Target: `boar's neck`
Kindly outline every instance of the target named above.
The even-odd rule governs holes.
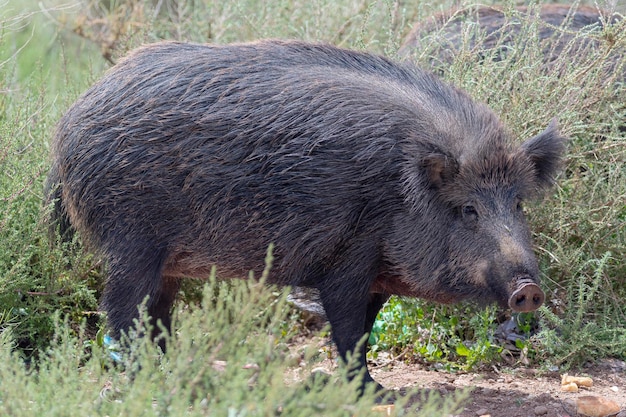
[[[433,300],[444,303],[457,301],[457,297],[450,292],[445,283],[454,281],[456,273],[447,261],[449,257],[447,222],[435,213],[427,222],[428,216],[419,216],[413,215],[407,218],[407,212],[396,217],[394,231],[385,245],[383,265],[379,274],[372,286],[371,292],[379,292],[394,295],[417,297]]]

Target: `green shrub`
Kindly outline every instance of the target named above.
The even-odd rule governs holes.
[[[42,80],[32,76],[20,82],[16,60],[0,61],[0,332],[10,327],[14,342],[27,357],[46,348],[54,332],[53,315],[58,311],[71,315],[71,325],[76,328],[85,316],[96,310],[95,290],[89,286],[92,268],[89,259],[81,257],[69,260],[62,250],[55,248],[49,240],[48,227],[42,220],[43,197],[42,192],[42,182],[48,167],[47,155],[49,131],[59,113],[48,99]],[[0,45],[7,45],[10,41],[5,34],[0,36]]]
[[[283,331],[291,327],[285,294],[278,296],[269,288],[253,281],[217,282],[213,279],[204,287],[202,305],[177,310],[175,321],[176,332],[169,340],[167,353],[163,354],[151,343],[145,339],[131,337],[130,349],[122,353],[123,364],[112,363],[105,350],[93,344],[85,350],[85,332],[71,332],[67,322],[57,321],[55,337],[45,355],[28,367],[12,353],[10,336],[0,332],[0,414],[18,417],[37,415],[56,416],[79,415],[102,416],[142,415],[177,416],[181,415],[250,416],[284,415],[289,416],[323,415],[328,416],[380,416],[381,412],[372,410],[375,396],[369,395],[357,400],[356,389],[358,381],[346,382],[343,367],[326,383],[308,376],[315,364],[316,352],[310,349],[304,352],[290,351],[288,342],[293,333]],[[440,416],[454,413],[467,395],[457,394],[443,400],[435,395],[404,408],[409,398],[405,398],[396,403],[396,415]]]

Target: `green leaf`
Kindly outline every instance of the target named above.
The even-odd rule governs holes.
[[[471,351],[463,343],[459,343],[456,347],[456,352],[459,356],[463,356],[466,357],[470,355]]]

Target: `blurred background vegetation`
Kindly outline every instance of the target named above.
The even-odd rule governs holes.
[[[74,374],[86,363],[91,364],[87,375],[96,372],[92,357],[98,358],[96,333],[104,326],[97,303],[102,284],[102,264],[80,248],[80,241],[61,243],[47,232],[42,186],[47,171],[50,140],[56,121],[80,93],[129,50],[142,44],[163,39],[220,43],[268,38],[293,38],[325,42],[399,58],[398,51],[413,24],[435,14],[469,2],[446,0],[417,1],[395,0],[244,0],[230,1],[192,0],[0,0],[0,350],[7,360],[22,362],[26,373],[31,363],[62,365],[52,360],[64,349],[72,349]],[[420,361],[437,368],[462,369],[499,364],[565,368],[608,357],[626,359],[626,148],[625,23],[620,19],[612,25],[575,34],[575,40],[591,39],[599,45],[582,63],[567,56],[558,57],[567,72],[559,74],[544,70],[540,41],[525,45],[525,55],[492,60],[479,56],[469,42],[452,61],[433,70],[477,99],[487,102],[521,140],[542,130],[556,116],[563,131],[571,137],[567,165],[552,195],[527,208],[543,273],[547,304],[535,316],[514,318],[528,337],[508,345],[496,338],[497,326],[510,319],[509,313],[494,308],[478,309],[470,305],[442,306],[417,300],[393,299],[381,313],[370,339],[372,360],[385,355],[399,360]],[[433,66],[444,34],[434,31],[409,58],[426,67]],[[262,333],[286,342],[298,331],[306,333],[299,312],[285,305],[283,331]],[[182,317],[203,299],[202,283],[187,283],[177,307]],[[624,2],[599,2],[608,15],[626,13]],[[537,8],[541,2],[492,1],[514,16],[514,6],[524,4]],[[533,21],[521,20],[527,39],[538,35]],[[469,23],[460,29],[465,35],[477,29]],[[1,371],[18,375],[15,367]]]

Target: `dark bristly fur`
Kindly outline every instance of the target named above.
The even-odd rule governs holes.
[[[51,182],[59,182],[62,207],[77,230],[108,262],[108,278],[102,302],[114,335],[130,328],[137,313],[137,306],[148,295],[148,312],[169,327],[171,308],[181,277],[207,277],[215,264],[220,278],[245,277],[250,270],[260,275],[268,245],[274,243],[275,261],[268,280],[274,283],[318,289],[341,357],[353,352],[362,335],[370,331],[378,310],[392,293],[450,302],[468,298],[511,305],[513,298],[521,311],[533,308],[544,299],[538,286],[538,271],[520,201],[537,194],[551,183],[564,150],[564,141],[554,125],[518,147],[491,111],[429,73],[373,55],[303,42],[265,41],[255,43],[220,46],[173,43],[152,44],[131,53],[82,96],[61,119],[55,136]],[[534,307],[527,303],[527,297],[537,296]],[[366,367],[363,347],[359,366]]]

